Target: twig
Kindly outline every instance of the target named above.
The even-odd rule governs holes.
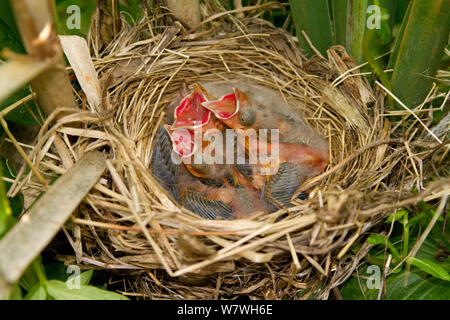
[[[55,65],[49,68],[34,79],[31,83],[32,89],[36,94],[39,104],[47,115],[51,114],[55,110],[60,107],[78,108],[67,73],[64,67],[65,63],[60,46],[53,27],[53,23],[51,7],[52,7],[51,1],[33,0],[17,0],[11,2],[22,39],[29,55],[36,57],[43,60],[54,58]]]
[[[383,275],[381,281],[377,298],[377,300],[381,300],[382,295],[385,284],[387,274],[389,270],[390,264],[392,259],[392,255],[390,253],[389,255],[385,265],[383,272]]]

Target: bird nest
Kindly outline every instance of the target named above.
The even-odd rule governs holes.
[[[100,78],[103,112],[89,110],[79,90],[80,110],[69,110],[53,125],[43,125],[31,155],[34,164],[44,176],[51,177],[65,173],[65,161],[76,161],[91,149],[108,153],[107,169],[99,183],[92,189],[69,222],[66,234],[76,254],[64,257],[65,263],[112,270],[129,280],[127,290],[153,298],[191,299],[234,298],[244,295],[260,298],[302,297],[327,298],[331,290],[349,277],[371,246],[365,243],[366,234],[398,208],[438,197],[445,188],[443,182],[427,183],[429,173],[439,174],[444,150],[417,116],[399,112],[396,117],[407,121],[389,122],[384,104],[386,93],[378,86],[374,91],[343,47],[332,47],[324,58],[318,52],[312,59],[305,59],[292,35],[254,16],[238,20],[228,13],[219,13],[189,34],[178,22],[164,27],[169,15],[163,13],[132,26],[124,24],[119,35],[99,54],[92,40],[93,61]],[[292,207],[267,214],[256,212],[240,220],[207,220],[179,205],[160,184],[150,170],[155,136],[163,121],[165,108],[175,97],[181,84],[235,79],[246,80],[276,90],[289,104],[297,106],[308,124],[327,138],[331,162],[324,172],[302,184],[298,192],[308,191],[308,200],[294,199]],[[44,188],[23,171],[15,185],[22,190]],[[57,134],[69,150],[70,160],[49,151]],[[348,249],[359,243],[357,253]]]

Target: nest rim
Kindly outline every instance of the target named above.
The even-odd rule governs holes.
[[[423,175],[412,174],[403,179],[404,185],[399,187],[395,179],[405,174],[408,168],[401,170],[409,160],[409,152],[384,114],[384,92],[372,89],[367,81],[354,73],[337,83],[339,76],[357,67],[342,47],[333,47],[328,52],[328,60],[322,57],[305,58],[290,35],[255,17],[242,20],[246,32],[226,19],[187,38],[181,32],[181,26],[172,26],[146,39],[148,25],[155,26],[162,17],[156,17],[133,26],[127,25],[103,53],[93,59],[103,85],[108,86],[104,99],[107,110],[101,114],[87,105],[88,111],[79,110],[59,119],[56,126],[43,126],[37,140],[45,155],[34,157],[34,165],[48,175],[61,173],[62,160],[48,159],[45,154],[52,136],[58,134],[77,136],[76,142],[64,139],[75,160],[88,150],[110,149],[111,158],[108,162],[108,172],[80,208],[79,216],[72,220],[74,230],[71,241],[78,250],[68,261],[109,269],[159,269],[182,282],[195,275],[205,278],[223,273],[244,274],[249,270],[260,270],[270,263],[277,272],[293,275],[313,291],[320,287],[324,277],[329,279],[319,296],[326,298],[330,290],[351,273],[359,259],[347,251],[350,245],[383,219],[389,211],[439,194],[445,186],[423,187]],[[163,109],[172,99],[182,82],[207,81],[212,78],[229,79],[230,74],[279,90],[288,102],[296,101],[304,107],[302,111],[308,124],[327,137],[330,148],[330,165],[324,173],[307,181],[301,190],[311,190],[309,200],[296,202],[295,207],[268,214],[257,213],[243,220],[227,221],[205,220],[177,205],[157,182],[145,172],[150,166],[153,139],[163,117]],[[398,188],[410,190],[413,185],[425,191],[418,196],[413,194],[398,200]],[[73,121],[82,123],[84,129],[69,129]],[[421,133],[416,148],[420,147],[426,133]],[[217,24],[223,26],[225,33],[217,32]],[[344,264],[345,258],[350,258],[351,263]],[[43,161],[54,165],[42,166]],[[422,154],[423,160],[431,155]],[[18,190],[28,185],[23,183]],[[380,203],[381,196],[387,197]]]

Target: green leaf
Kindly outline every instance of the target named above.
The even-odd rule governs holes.
[[[363,45],[363,41],[367,28],[368,21],[378,21],[377,17],[378,11],[369,10],[369,5],[375,5],[381,10],[380,27],[373,30],[377,35],[377,42],[372,41],[370,50],[374,55],[374,58],[390,50],[387,46],[393,39],[392,32],[397,4],[397,0],[332,0],[334,35],[334,43],[346,46],[348,52],[350,52],[358,63],[364,62]]]
[[[334,43],[345,46],[346,42],[346,37],[347,15],[347,0],[332,0],[333,19],[334,35]]]
[[[10,5],[10,1],[6,0],[2,0],[1,2],[0,0],[0,20],[2,20],[9,28],[14,34],[14,35],[17,39],[21,39],[15,22],[14,15],[12,9]]]
[[[407,263],[409,263],[432,275],[437,278],[447,281],[450,281],[450,275],[440,266],[429,260],[424,259],[420,259],[413,257],[411,257],[407,259]]]
[[[424,0],[413,0],[410,5],[409,12],[405,18],[402,28],[396,42],[390,63],[394,70],[391,81],[395,95],[409,107],[412,108],[423,102],[430,90],[439,65],[444,48],[448,41],[450,29],[450,0],[438,0],[434,1]]]
[[[39,108],[34,100],[30,100],[8,113],[5,117],[6,120],[25,126],[37,126],[43,123],[43,112]],[[28,85],[26,85],[16,91],[10,96],[0,103],[0,111],[8,107],[18,101],[30,95],[31,91]]]
[[[368,269],[369,266],[365,265],[358,268],[358,272],[345,283],[340,289],[341,294],[344,300],[372,300],[376,299],[378,291],[377,283],[380,284],[381,269],[377,266]]]
[[[331,21],[329,13],[328,0],[290,0],[289,2],[297,33],[297,35],[301,48],[305,50],[309,56],[315,54],[308,44],[301,31],[305,31],[312,43],[322,55],[326,56],[326,51],[333,45],[332,36]]]
[[[57,28],[59,34],[70,35],[78,35],[84,37],[86,36],[89,30],[92,16],[95,10],[96,6],[96,2],[91,0],[57,0],[56,3],[56,8],[55,21]],[[76,5],[80,10],[80,28],[78,29],[76,28],[72,29],[72,26],[67,24],[68,20],[75,13],[67,9],[72,5]]]
[[[450,300],[450,287],[447,282],[436,278],[427,279],[426,274],[423,272],[416,271],[408,273],[408,281],[405,287],[405,278],[407,274],[406,272],[388,277],[386,285],[387,285],[386,295],[384,297],[385,300]]]
[[[407,273],[404,271],[397,274],[392,274],[386,278],[386,293],[383,297],[383,300],[450,300],[450,287],[447,282],[436,278],[426,279],[426,273],[419,271],[413,271],[408,274],[408,281],[405,287],[405,282]],[[368,272],[368,267],[366,264],[363,268],[358,268],[359,271],[344,284],[340,289],[341,294],[345,300],[376,300],[379,290],[376,283],[372,280],[376,280],[376,276],[381,275],[381,268],[379,274],[372,272]],[[380,281],[377,285],[381,285]]]
[[[0,20],[0,51],[6,48],[8,48],[16,53],[19,53],[24,54],[25,50],[21,42],[17,36],[16,35],[5,22],[1,19]]]
[[[28,268],[22,276],[20,280],[19,281],[20,286],[25,290],[29,292],[30,290],[38,284],[39,284],[39,280],[36,274],[33,269],[34,268]]]
[[[12,211],[12,215],[16,218],[21,214],[23,207],[24,201],[23,196],[20,192],[19,194],[12,198],[9,198],[9,203]],[[3,177],[5,177],[11,179],[15,179],[16,175],[16,172],[14,168],[7,162],[5,158],[1,157],[0,156],[0,160],[2,167],[3,165]],[[11,187],[12,183],[9,182],[5,182],[5,187],[7,191]]]
[[[143,11],[140,5],[142,3],[139,1],[129,1],[125,3],[120,3],[120,11],[128,14],[124,14],[125,19],[130,23],[132,23],[138,21],[142,18],[143,14]]]
[[[8,199],[6,196],[6,190],[4,181],[1,178],[0,185],[0,238],[2,238],[13,225],[14,225],[16,221],[12,215],[12,212],[9,203]],[[3,167],[0,163],[0,176],[3,176]]]
[[[373,3],[381,7],[383,15],[382,20],[385,20],[384,18],[387,14],[387,19],[386,19],[388,25],[391,30],[392,30],[395,24],[395,19],[398,9],[397,9],[399,5],[398,2],[400,1],[396,0],[373,0]]]
[[[346,33],[346,45],[347,49],[355,59],[358,64],[364,62],[363,45],[363,41],[366,29],[367,20],[367,16],[368,0],[348,0],[348,5]]]
[[[394,259],[399,259],[400,257],[400,255],[398,251],[395,247],[391,242],[387,240],[387,238],[381,235],[375,234],[373,234],[369,236],[367,240],[369,244],[375,245],[379,245],[388,246],[388,247],[392,253]]]
[[[392,223],[392,222],[395,216],[395,220],[396,222],[398,221],[401,223],[402,220],[405,215],[408,216],[409,212],[408,211],[404,209],[401,209],[396,212],[392,214],[386,219],[385,223]]]
[[[412,218],[408,221],[408,227],[411,227],[419,223],[422,223],[425,218],[426,218],[427,214],[425,213],[421,213],[416,216]]]
[[[0,243],[0,270],[10,282],[14,282],[20,279],[22,274],[30,264],[50,242],[69,217],[103,173],[106,167],[105,160],[108,155],[95,151],[86,153],[83,157],[51,186],[34,205],[28,212],[28,218],[26,221],[20,220],[16,226],[10,231]],[[36,267],[37,276],[46,281],[44,272]]]
[[[447,253],[450,246],[450,242],[447,240],[450,236],[448,232],[442,232],[444,221],[438,221],[426,239],[422,244],[418,252],[416,253],[415,258],[426,261],[430,261],[434,264],[439,266],[445,270],[450,273],[450,257]],[[411,240],[410,247],[410,251],[420,235],[418,232]],[[427,221],[421,224],[419,228],[423,230],[429,222]],[[428,211],[428,215],[432,215],[432,213]]]
[[[88,285],[93,275],[94,271],[93,269],[86,271],[80,274],[80,284],[83,285]]]
[[[387,244],[386,237],[377,234],[373,234],[369,236],[367,240],[369,244],[376,245],[385,245]]]
[[[26,295],[24,298],[26,300],[46,300],[47,298],[47,294],[44,286],[39,283],[37,283]]]
[[[394,23],[402,23],[406,14],[407,14],[409,3],[410,5],[411,0],[397,0],[397,7],[396,7]]]
[[[82,285],[88,285],[92,277],[94,270],[91,269],[75,276],[73,275],[65,278],[67,279],[63,280],[67,282],[65,283],[69,283],[69,286],[73,286],[77,283],[81,284]],[[67,272],[69,272],[69,269],[67,269]],[[72,269],[71,271],[76,271]],[[79,269],[76,270],[79,271]]]
[[[66,281],[70,275],[70,273],[68,273],[68,267],[62,263],[59,262],[55,263],[46,263],[44,267],[45,267],[45,272],[47,276],[48,279],[64,281]]]
[[[23,298],[21,289],[19,285],[17,284],[16,284],[12,286],[9,295],[9,300],[22,300]]]
[[[79,289],[69,289],[66,283],[61,281],[55,280],[51,280],[47,282],[47,291],[50,296],[57,300],[129,300],[128,298],[120,294],[95,287],[86,285],[81,285]]]
[[[393,39],[391,28],[389,23],[390,21],[390,15],[387,9],[381,7],[381,18],[380,29],[375,29],[375,31],[379,37],[380,47],[383,47],[389,44],[390,44]]]
[[[8,113],[5,117],[6,120],[23,125],[30,126],[39,125],[39,114],[42,114],[33,100],[32,100]],[[11,30],[9,26],[0,19],[0,51],[7,48],[17,53],[25,54],[25,49],[20,41]],[[0,111],[25,97],[31,94],[30,88],[26,85],[15,92],[5,100],[0,103]]]

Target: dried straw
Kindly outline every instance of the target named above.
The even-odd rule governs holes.
[[[97,53],[94,33],[90,37],[94,63],[103,89],[102,114],[84,103],[79,111],[69,110],[50,127],[48,122],[42,128],[28,156],[44,178],[49,179],[65,172],[67,168],[61,155],[50,153],[55,136],[62,137],[73,163],[89,150],[102,150],[109,153],[107,173],[88,195],[66,233],[75,252],[75,257],[64,257],[66,263],[77,263],[107,269],[126,270],[130,293],[153,298],[190,299],[229,298],[246,295],[256,298],[294,298],[304,289],[304,297],[327,298],[331,290],[347,279],[370,248],[364,241],[366,233],[398,208],[442,197],[448,190],[448,138],[440,136],[442,143],[428,135],[432,115],[423,107],[442,95],[433,90],[424,106],[393,112],[385,109],[384,100],[387,93],[377,85],[373,90],[341,46],[328,50],[328,59],[317,57],[307,60],[297,48],[297,43],[288,33],[248,14],[238,21],[231,14],[219,14],[192,33],[185,34],[182,25],[163,26],[171,16],[163,12],[131,27],[125,23],[121,31],[102,53]],[[311,191],[308,201],[295,200],[295,207],[268,214],[255,213],[246,219],[231,221],[207,221],[179,206],[157,182],[149,170],[155,133],[162,121],[164,108],[175,96],[183,80],[189,83],[230,79],[247,79],[276,90],[291,104],[298,106],[309,124],[323,134],[329,141],[331,163],[324,173],[306,182],[301,189]],[[43,190],[44,186],[22,169],[8,194],[13,195],[28,189]],[[364,243],[356,255],[348,250],[354,243]],[[79,128],[70,127],[73,122],[82,123]],[[435,178],[433,184],[428,180],[432,174]]]

